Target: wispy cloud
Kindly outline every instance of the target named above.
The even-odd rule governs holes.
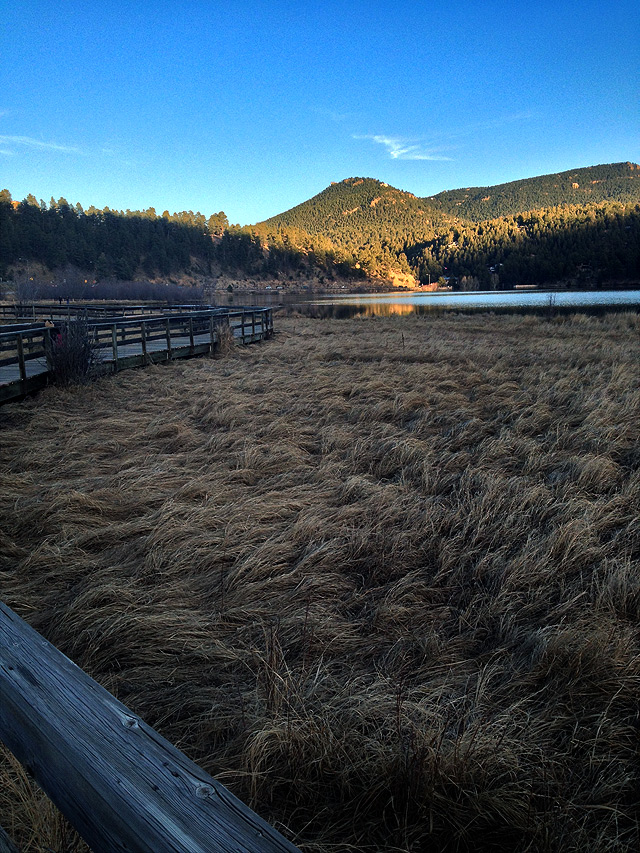
[[[467,131],[484,130],[489,130],[499,128],[506,125],[528,121],[535,118],[536,114],[534,111],[528,110],[500,116],[488,120],[475,126],[470,126]]]
[[[457,145],[459,140],[471,136],[475,136],[488,131],[493,131],[509,125],[527,122],[536,118],[537,114],[532,111],[523,111],[515,113],[487,118],[483,121],[456,125],[454,128],[437,130],[430,134],[430,138],[435,141],[443,141]]]
[[[311,112],[326,118],[335,123],[342,123],[355,120],[358,114],[353,112],[341,112],[332,109],[320,107],[311,107]]]
[[[442,153],[460,148],[465,144],[461,141],[468,136],[496,130],[505,126],[529,121],[536,117],[534,112],[524,111],[506,115],[491,117],[479,122],[460,125],[450,130],[435,130],[429,133],[429,138],[410,138],[380,134],[353,135],[353,139],[368,140],[383,146],[392,160],[450,161],[454,158]]]
[[[0,155],[9,156],[14,156],[16,152],[6,149],[4,149],[0,148]]]
[[[20,136],[0,135],[0,144],[7,146],[14,146],[31,149],[40,150],[49,150],[72,154],[77,154],[81,153],[80,149],[74,146],[67,146],[52,142],[47,142],[26,136]]]
[[[377,135],[353,135],[353,139],[370,140],[385,147],[391,159],[398,160],[446,161],[452,159],[439,153],[438,149],[426,147],[418,141],[395,136]]]

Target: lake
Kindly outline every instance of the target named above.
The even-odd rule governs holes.
[[[560,291],[521,291],[477,292],[344,294],[325,295],[303,300],[287,299],[288,304],[300,304],[301,309],[313,307],[321,313],[334,316],[350,316],[356,314],[384,316],[395,314],[416,314],[437,313],[445,311],[467,312],[480,311],[508,312],[521,311],[586,312],[590,313],[605,310],[640,310],[640,290]]]

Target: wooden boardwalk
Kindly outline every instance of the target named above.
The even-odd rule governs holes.
[[[218,308],[196,309],[160,315],[117,316],[96,321],[81,319],[94,346],[98,372],[115,372],[121,369],[205,354],[213,354],[224,336],[236,343],[245,344],[269,338],[273,332],[272,308],[256,308],[228,310]],[[55,316],[45,325],[41,322],[24,322],[25,318],[11,325],[0,326],[0,403],[40,389],[53,381],[49,356],[65,332],[69,320],[61,320]]]

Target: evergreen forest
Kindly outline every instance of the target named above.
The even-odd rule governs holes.
[[[640,167],[628,162],[579,169],[495,186],[451,191],[423,199],[371,178],[351,178],[332,184],[316,196],[286,212],[252,226],[231,226],[222,210],[207,217],[199,212],[117,211],[71,204],[63,198],[46,203],[30,195],[17,203],[7,189],[0,192],[0,278],[11,278],[34,262],[54,274],[70,269],[81,270],[89,281],[152,279],[178,282],[185,274],[202,282],[225,274],[266,280],[281,277],[291,279],[311,270],[330,281],[337,277],[381,282],[400,272],[422,284],[448,284],[457,289],[504,289],[524,284],[596,287],[609,283],[633,285],[640,279]]]

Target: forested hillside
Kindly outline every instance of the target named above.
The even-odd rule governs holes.
[[[447,233],[406,250],[412,268],[421,281],[442,275],[450,279],[460,289],[511,288],[521,284],[540,285],[561,282],[589,287],[600,286],[607,282],[640,281],[640,204],[626,205],[616,202],[582,206],[566,205],[502,217],[481,223],[461,222]]]
[[[350,178],[331,186],[305,203],[254,227],[258,234],[267,235],[278,229],[295,230],[300,241],[329,240],[332,247],[371,275],[386,276],[390,269],[410,270],[423,284],[445,278],[458,288],[508,288],[517,284],[576,283],[593,286],[608,281],[637,280],[640,276],[640,168],[627,163],[569,171],[577,183],[588,176],[595,190],[582,195],[591,201],[571,205],[558,182],[559,176],[546,176],[487,189],[514,205],[520,200],[516,213],[479,221],[433,207],[433,199],[419,198],[369,178]],[[547,194],[557,201],[525,207],[525,200],[538,201]],[[614,199],[593,201],[605,195]]]
[[[493,186],[465,188],[443,192],[424,200],[431,206],[442,212],[476,221],[480,221],[564,204],[581,205],[615,201],[626,203],[640,202],[640,165],[626,162],[575,169],[559,173],[524,179]]]
[[[208,217],[191,211],[157,214],[154,208],[142,211],[119,211],[91,208],[85,211],[79,204],[69,204],[64,198],[46,203],[30,196],[18,203],[13,201],[9,192],[5,190],[0,193],[0,278],[5,277],[17,268],[25,269],[32,261],[51,271],[63,270],[70,265],[87,273],[91,280],[179,277],[188,274],[206,278],[222,273],[239,271],[246,275],[269,276],[290,272],[309,262],[302,251],[280,234],[268,248],[248,229],[230,227],[226,216],[222,211]],[[333,255],[329,250],[317,263],[331,264]]]
[[[332,185],[311,199],[286,212],[255,225],[253,230],[267,240],[280,230],[292,235],[310,248],[332,249],[353,264],[357,263],[371,275],[386,275],[390,269],[411,270],[404,249],[434,239],[457,220],[426,205],[423,200],[372,178],[349,178]]]
[[[254,226],[230,226],[223,211],[208,217],[198,212],[115,211],[70,205],[65,199],[38,202],[33,196],[15,203],[6,189],[0,193],[0,277],[14,274],[16,269],[34,260],[53,272],[71,265],[86,272],[91,280],[196,277],[202,282],[224,275],[238,275],[264,281],[277,277],[293,283],[311,271],[322,286],[340,276],[368,280],[370,286],[403,274],[408,282],[438,283],[464,289],[511,288],[518,284],[540,285],[560,283],[594,287],[610,282],[634,284],[640,280],[640,167],[626,163],[592,167],[490,187],[451,191],[426,200],[371,178],[349,178],[330,186],[306,202]]]

